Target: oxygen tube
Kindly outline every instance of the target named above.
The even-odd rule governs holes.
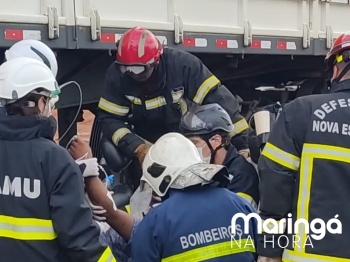
[[[59,143],[67,134],[72,127],[79,115],[82,105],[82,91],[80,85],[75,81],[70,81],[65,83],[58,87],[61,89],[67,86],[67,85],[74,84],[78,88],[79,92],[80,99],[79,100],[79,105],[75,116],[71,123],[65,132],[59,139],[57,143]]]

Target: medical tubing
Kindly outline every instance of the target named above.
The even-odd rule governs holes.
[[[82,91],[80,85],[75,81],[70,81],[61,85],[60,88],[61,89],[66,86],[70,84],[75,84],[77,87],[79,91],[80,99],[78,109],[74,118],[70,125],[62,136],[59,138],[58,143],[64,138],[72,127],[79,115],[82,105]]]

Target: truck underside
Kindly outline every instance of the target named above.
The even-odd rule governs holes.
[[[223,54],[209,54],[195,53],[204,63],[222,82],[233,94],[238,95],[243,99],[242,108],[243,116],[249,108],[251,100],[259,101],[259,107],[279,101],[283,103],[292,100],[297,97],[314,93],[319,93],[326,89],[323,56],[266,55],[249,55],[235,54],[231,55]],[[58,63],[60,67],[58,79],[60,84],[73,80],[80,84],[83,92],[83,101],[82,110],[89,110],[94,113],[102,90],[105,72],[114,59],[115,55],[115,51],[99,50],[77,50],[57,49],[57,55]],[[59,128],[59,135],[66,131],[77,111],[79,91],[74,85],[69,85],[63,89],[58,106]],[[76,126],[74,125],[62,141],[63,146],[76,132]],[[274,87],[280,91],[261,91],[255,89],[262,86]],[[297,91],[287,91],[287,86],[293,86],[297,87]],[[3,59],[4,49],[0,49],[0,59]],[[82,121],[82,114],[77,120]]]

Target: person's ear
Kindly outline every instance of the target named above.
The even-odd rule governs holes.
[[[221,136],[217,134],[218,135],[215,135],[211,138],[209,142],[211,143],[212,147],[214,150],[222,144],[222,138]]]
[[[42,96],[38,101],[38,106],[37,104],[39,112],[42,113],[44,112],[46,103],[44,97]]]
[[[339,70],[337,66],[335,64],[333,67],[333,73],[332,80],[335,79],[339,76]]]

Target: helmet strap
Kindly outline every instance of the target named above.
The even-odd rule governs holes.
[[[340,81],[345,75],[346,74],[350,71],[350,63],[348,63],[337,78],[335,79],[335,83],[339,83]]]
[[[220,145],[215,149],[214,150],[209,141],[210,139],[207,138],[205,139],[204,140],[209,148],[211,153],[210,165],[211,164],[213,164],[215,160],[215,158],[217,151],[224,147],[226,145],[223,143]]]

